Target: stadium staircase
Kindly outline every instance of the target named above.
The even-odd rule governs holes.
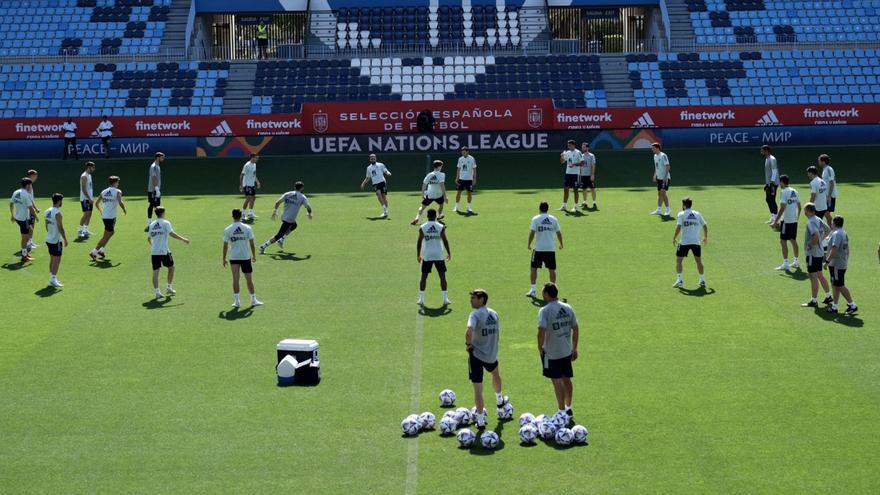
[[[630,107],[634,106],[636,102],[630,80],[628,76],[628,70],[626,58],[623,54],[617,55],[608,54],[600,56],[600,64],[608,107]]]
[[[230,69],[227,89],[223,104],[222,110],[224,114],[246,114],[250,112],[251,102],[254,86],[254,81],[257,70],[257,62],[241,61],[230,62]]]
[[[673,40],[694,40],[695,32],[686,0],[667,0],[666,2],[669,21],[669,31]]]
[[[191,4],[193,0],[172,0],[168,16],[168,20],[165,25],[165,31],[160,46],[160,50],[165,53],[183,53],[185,49],[185,44],[186,28]]]

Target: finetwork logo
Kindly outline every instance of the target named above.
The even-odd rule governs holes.
[[[648,112],[645,112],[631,125],[636,128],[648,128],[657,127],[657,126]]]
[[[771,109],[762,116],[757,122],[757,126],[770,126],[781,125],[781,123],[777,117],[774,111]]]
[[[215,136],[228,136],[233,134],[233,132],[227,121],[223,120],[220,124],[215,127],[210,133],[210,135]]]

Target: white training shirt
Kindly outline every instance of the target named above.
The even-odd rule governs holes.
[[[279,200],[284,202],[281,218],[284,222],[291,223],[295,222],[300,209],[304,206],[308,209],[310,206],[308,199],[305,195],[297,191],[289,191],[282,195]]]
[[[798,223],[798,205],[801,203],[797,191],[791,187],[787,187],[781,191],[781,202],[785,204],[785,210],[783,213],[783,223]]]
[[[778,184],[778,166],[776,158],[772,155],[767,156],[765,159],[764,165],[765,169],[765,184]]]
[[[458,160],[456,168],[460,171],[458,176],[459,180],[473,181],[473,174],[474,170],[477,166],[474,157],[470,155],[466,156],[468,157],[460,156]]]
[[[257,164],[249,160],[244,164],[241,172],[244,176],[243,181],[243,185],[247,187],[255,187],[256,183]]]
[[[234,222],[224,230],[224,242],[229,244],[228,259],[229,261],[247,260],[251,259],[250,241],[254,238],[252,228],[240,222]]]
[[[27,221],[30,217],[30,208],[34,203],[33,197],[32,197],[30,192],[23,188],[16,190],[11,197],[10,201],[14,206],[14,210],[13,217],[18,221]]]
[[[45,242],[47,243],[56,244],[62,240],[58,226],[56,216],[60,211],[60,209],[53,206],[45,211],[45,223],[47,231]]]
[[[834,187],[830,195],[831,198],[837,198],[838,190],[838,186],[834,169],[830,165],[826,165],[823,170],[821,176],[830,189],[830,182],[833,181],[835,182]]]
[[[589,153],[584,154],[584,161],[583,170],[581,176],[588,177],[592,176],[596,162],[596,158],[593,153],[587,152]]]
[[[535,232],[535,240],[534,251],[555,252],[555,237],[557,232],[560,232],[560,227],[558,221],[554,216],[547,213],[542,213],[532,218],[531,225],[531,231]]]
[[[563,152],[563,157],[566,167],[566,174],[571,175],[579,175],[581,172],[581,164],[584,160],[584,156],[580,150],[575,149],[573,150],[567,150]]]
[[[149,169],[148,184],[148,192],[155,192],[155,189],[161,188],[161,170],[160,165],[155,160],[151,165]],[[153,186],[152,180],[153,176],[157,178],[156,184],[157,185]]]
[[[104,138],[113,136],[112,135],[113,124],[109,120],[105,121],[101,121],[97,129],[99,137]]]
[[[445,173],[440,171],[433,171],[426,175],[422,184],[427,185],[426,192],[426,197],[433,199],[439,198],[443,196],[441,185],[445,183]]]
[[[677,220],[677,225],[681,226],[681,234],[680,245],[700,245],[700,233],[702,226],[706,224],[705,220],[697,210],[687,209],[678,213]]]
[[[419,226],[424,236],[422,248],[422,257],[423,261],[439,261],[444,260],[443,245],[441,235],[445,225],[435,221],[428,221]]]
[[[540,309],[538,315],[538,327],[545,329],[545,338],[541,345],[545,359],[561,359],[571,355],[573,351],[572,335],[574,327],[579,325],[574,311],[570,305],[558,300],[550,302]],[[545,367],[549,364],[545,360]]]
[[[370,178],[373,185],[380,184],[385,182],[385,174],[387,170],[386,166],[380,162],[376,162],[375,164],[371,164],[367,166],[366,171],[366,177]]]
[[[86,180],[86,189],[88,196],[83,193],[82,187],[82,183],[80,181],[80,201],[92,200],[94,196],[93,191],[93,186],[91,173],[86,172],[81,173],[81,179],[84,177]]]
[[[170,222],[162,218],[158,218],[151,223],[148,230],[151,243],[151,256],[164,255],[171,254],[168,245],[168,238],[173,229]]]
[[[115,219],[117,216],[118,199],[121,193],[119,189],[113,186],[110,186],[102,191],[100,199],[102,202],[102,218],[107,219]]]
[[[75,137],[77,127],[75,123],[71,122],[64,122],[61,127],[64,132],[64,138],[71,138]]]
[[[654,155],[655,176],[659,182],[667,181],[671,179],[671,173],[666,169],[669,165],[669,161],[668,157],[663,151]]]
[[[828,187],[826,182],[817,176],[810,183],[811,192],[815,194],[814,204],[817,211],[824,211],[828,209],[827,198]]]

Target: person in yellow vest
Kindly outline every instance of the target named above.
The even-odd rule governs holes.
[[[257,27],[257,34],[258,56],[259,59],[263,59],[267,58],[268,34],[268,27],[263,20],[259,20],[261,21]]]

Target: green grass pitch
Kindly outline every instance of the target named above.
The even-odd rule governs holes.
[[[72,243],[65,251],[59,277],[67,286],[56,293],[46,290],[48,258],[44,244],[35,252],[36,262],[20,268],[13,254],[19,241],[13,223],[1,230],[0,296],[6,305],[0,340],[0,493],[264,493],[275,490],[321,493],[712,493],[876,493],[880,484],[880,377],[877,291],[878,179],[868,160],[858,170],[841,162],[841,212],[853,242],[848,282],[862,313],[858,316],[832,318],[798,306],[810,293],[805,274],[786,275],[772,269],[780,263],[777,236],[767,228],[757,151],[730,153],[751,167],[747,173],[712,176],[699,159],[684,167],[672,151],[674,183],[671,192],[673,212],[687,193],[709,222],[710,245],[703,250],[709,289],[699,293],[692,258],[685,262],[686,291],[674,290],[673,222],[650,216],[656,193],[649,187],[650,157],[621,154],[643,168],[605,171],[611,186],[599,190],[599,211],[576,216],[559,214],[566,246],[558,255],[560,293],[578,312],[582,334],[574,381],[576,419],[590,428],[590,445],[559,450],[551,445],[519,446],[516,421],[501,425],[491,418],[504,443],[497,451],[459,450],[456,441],[433,432],[402,439],[398,422],[409,413],[429,410],[441,416],[436,393],[449,386],[458,394],[457,405],[473,405],[463,341],[470,288],[484,287],[501,318],[500,367],[515,412],[550,413],[556,407],[550,383],[541,377],[535,342],[537,307],[528,298],[528,225],[541,199],[560,206],[559,169],[545,154],[549,171],[516,178],[511,188],[487,167],[472,217],[447,214],[452,256],[449,271],[451,307],[441,310],[437,276],[429,278],[426,310],[417,307],[416,229],[408,225],[418,205],[412,178],[422,174],[424,157],[406,168],[400,159],[384,159],[394,173],[390,221],[370,221],[380,210],[372,193],[354,192],[363,168],[358,157],[345,184],[314,186],[314,221],[304,217],[282,252],[274,245],[255,264],[255,284],[265,306],[230,314],[230,275],[221,266],[222,231],[239,196],[206,194],[208,185],[182,186],[186,174],[169,159],[163,202],[176,231],[192,239],[190,246],[170,240],[177,266],[176,297],[152,303],[148,246],[144,235],[146,163],[110,162],[98,171],[122,170],[129,211],[109,245],[106,266],[91,265],[87,253],[94,241]],[[283,338],[315,338],[321,344],[323,380],[318,387],[280,388],[274,383],[275,344]],[[266,192],[257,199],[256,241],[262,242],[278,228],[269,218],[275,195],[296,178],[319,175],[292,160],[266,159]],[[50,164],[41,167],[39,207],[52,188],[66,186],[65,222],[72,239],[80,212],[72,191],[77,171]],[[225,174],[234,189],[239,160],[214,162]],[[713,163],[732,159],[721,151],[709,156]],[[795,186],[806,192],[805,179],[797,175]]]

